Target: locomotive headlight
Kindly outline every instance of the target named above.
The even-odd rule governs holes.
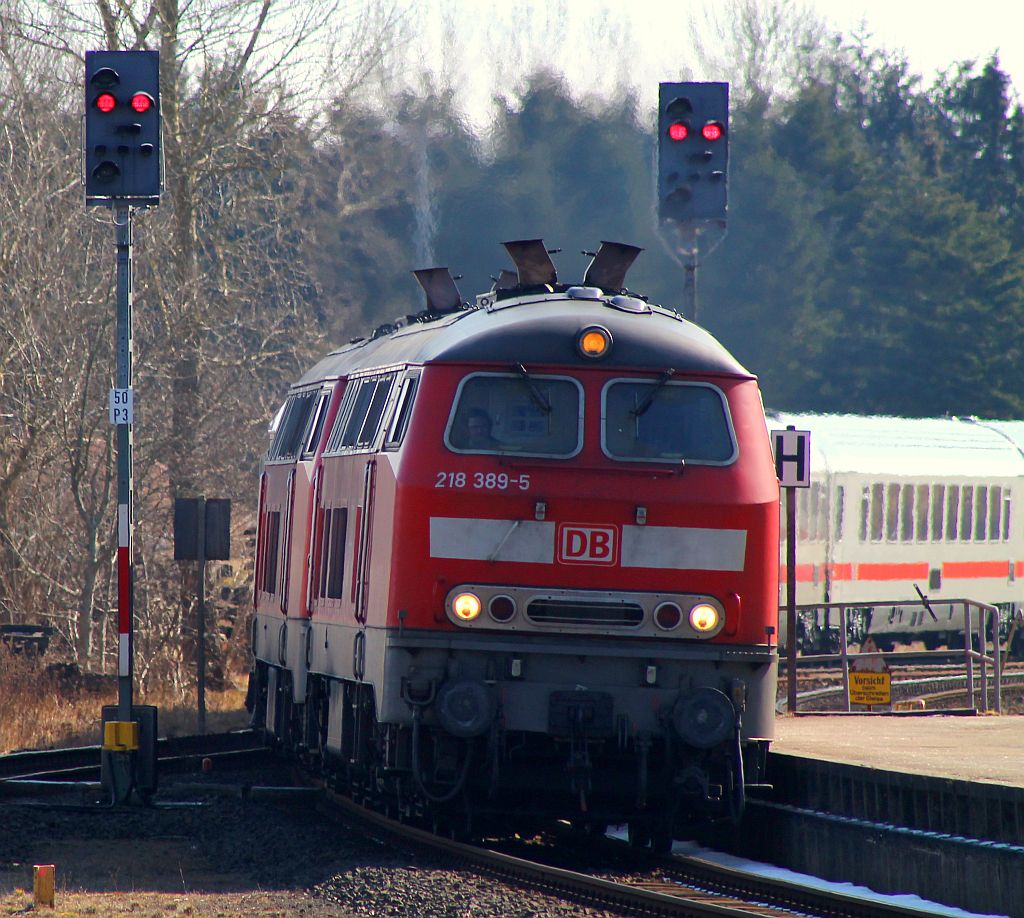
[[[691,608],[689,615],[689,621],[694,630],[700,633],[706,633],[714,630],[720,620],[720,614],[716,608],[706,603],[699,603]]]
[[[588,359],[599,359],[606,356],[611,346],[612,340],[610,332],[602,326],[589,326],[581,331],[577,338],[577,347],[580,354]]]
[[[480,599],[476,594],[469,592],[465,592],[456,595],[452,601],[452,609],[456,617],[467,622],[475,620],[480,614],[482,607]]]

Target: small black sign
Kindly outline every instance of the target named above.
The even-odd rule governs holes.
[[[199,560],[199,528],[200,500],[205,502],[204,555],[205,560],[230,560],[230,527],[231,505],[230,499],[180,498],[175,500],[174,521],[174,561]]]

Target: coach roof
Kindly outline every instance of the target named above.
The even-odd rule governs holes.
[[[493,310],[469,309],[429,322],[412,324],[373,338],[352,343],[328,355],[303,376],[298,386],[381,366],[443,362],[490,364],[568,365],[575,364],[613,368],[649,367],[661,370],[671,367],[678,372],[738,376],[750,375],[712,335],[668,310],[654,306],[635,312],[611,306],[606,299],[576,299],[558,293],[506,301]],[[610,332],[614,343],[608,358],[596,363],[580,356],[576,349],[576,335],[590,325],[601,325]]]
[[[812,470],[821,473],[853,472],[880,476],[934,478],[971,477],[1010,477],[1024,475],[1024,424],[956,417],[936,418],[906,418],[879,416],[796,414],[768,412],[769,427],[793,426],[811,432]]]

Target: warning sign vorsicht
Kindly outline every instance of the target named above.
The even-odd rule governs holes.
[[[862,672],[850,671],[849,676],[849,686],[850,702],[854,704],[873,705],[891,705],[891,674],[887,672]]]

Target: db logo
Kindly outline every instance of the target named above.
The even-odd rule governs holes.
[[[567,564],[594,564],[613,565],[617,563],[617,531],[615,527],[589,527],[571,524],[560,524],[558,534],[558,561]]]

